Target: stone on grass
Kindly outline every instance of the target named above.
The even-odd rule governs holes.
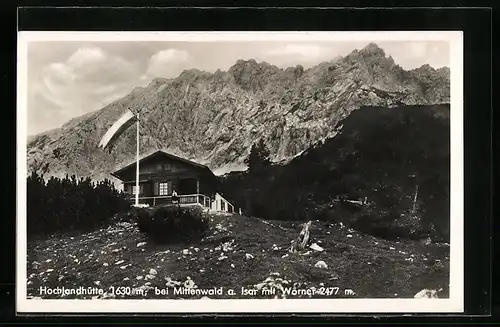
[[[327,264],[323,261],[318,261],[315,265],[314,267],[319,268],[326,269],[328,268]]]
[[[438,298],[437,294],[438,292],[439,291],[428,289],[423,289],[414,296],[415,299],[423,299]]]
[[[314,243],[310,245],[310,248],[315,251],[321,252],[325,250],[324,249],[316,243]]]

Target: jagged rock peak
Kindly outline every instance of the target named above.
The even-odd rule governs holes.
[[[250,65],[258,65],[257,61],[254,59],[250,59],[246,60],[242,59],[238,59],[236,63],[233,66]]]
[[[181,78],[187,77],[188,78],[202,76],[209,76],[213,74],[204,71],[198,70],[200,69],[192,68],[194,69],[189,69],[183,70],[179,76]]]
[[[369,43],[369,44],[359,51],[363,56],[370,56],[385,57],[385,51],[376,44],[374,43]]]
[[[136,88],[135,86],[131,93],[136,94],[143,92],[146,89],[143,87],[137,86]]]
[[[285,72],[293,74],[295,77],[299,77],[303,75],[304,71],[304,67],[301,65],[297,65],[294,67],[288,67],[285,71]]]
[[[418,70],[427,71],[434,71],[435,69],[431,66],[429,64],[425,64],[420,67],[416,69]]]
[[[234,65],[230,67],[229,72],[230,73],[232,73],[244,70],[245,71],[257,71],[265,69],[267,70],[267,69],[279,71],[279,68],[269,63],[264,61],[258,62],[254,59],[250,59],[246,60],[242,59],[238,59]]]
[[[154,78],[149,85],[149,87],[154,86],[156,86],[168,83],[169,79],[165,78]]]

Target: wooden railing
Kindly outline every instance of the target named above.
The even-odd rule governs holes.
[[[210,198],[203,194],[189,194],[187,195],[178,195],[180,205],[198,205],[206,208],[210,208],[211,204]],[[167,205],[172,204],[172,196],[155,196],[151,197],[139,197],[139,204],[147,204],[151,206],[162,205]],[[135,200],[135,196],[131,196],[128,200],[132,202],[136,201]]]

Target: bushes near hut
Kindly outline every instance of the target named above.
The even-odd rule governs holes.
[[[95,183],[89,178],[83,178],[77,179],[75,175],[62,178],[51,177],[47,182],[42,176],[34,172],[27,179],[27,229],[28,235],[46,235],[58,232],[75,231],[85,231],[108,224],[115,214],[128,210],[129,206],[123,194],[116,189],[111,181],[106,180]]]
[[[200,208],[196,207],[163,206],[154,208],[134,208],[139,230],[157,243],[194,242],[201,239],[209,229],[209,218],[205,216]]]

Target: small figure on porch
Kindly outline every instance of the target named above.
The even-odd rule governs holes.
[[[172,192],[172,204],[179,204],[179,198],[176,191],[174,189]]]

